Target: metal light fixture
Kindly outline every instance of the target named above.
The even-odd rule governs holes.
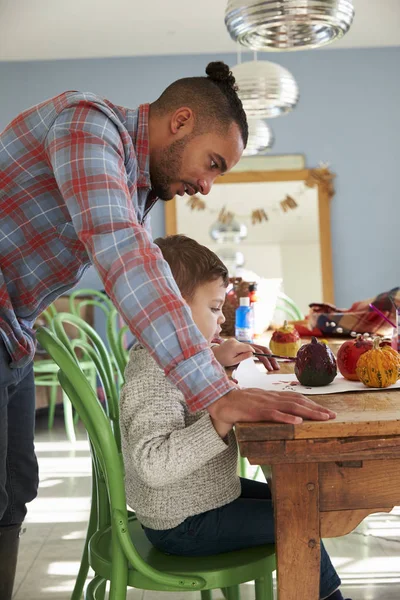
[[[249,61],[237,65],[232,68],[232,72],[235,77],[238,88],[238,93],[248,118],[254,117],[259,119],[276,117],[287,113],[296,106],[299,96],[298,86],[294,78],[288,70],[278,64],[267,61]]]
[[[273,146],[274,140],[273,132],[267,123],[261,119],[249,118],[248,121],[248,126],[249,132],[247,145],[243,153],[244,157],[259,155],[264,153],[270,149]]]
[[[215,242],[220,243],[232,243],[237,244],[247,237],[247,228],[244,224],[240,223],[233,219],[230,223],[224,223],[218,220],[212,225],[209,232],[210,236]]]
[[[341,38],[349,29],[352,23],[354,15],[354,9],[352,0],[228,0],[225,16],[225,24],[232,39],[253,50],[267,50],[271,51],[296,50],[319,47],[330,43],[336,39]]]

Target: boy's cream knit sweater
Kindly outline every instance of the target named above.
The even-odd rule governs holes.
[[[162,530],[174,528],[188,517],[222,506],[236,499],[241,493],[240,481],[237,475],[237,449],[235,437],[231,430],[224,442],[217,433],[206,410],[191,414],[187,408],[182,393],[168,381],[163,372],[145,349],[137,347],[131,350],[120,402],[120,422],[125,473],[127,500],[142,524],[152,529]]]

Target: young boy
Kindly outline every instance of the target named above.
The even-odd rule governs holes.
[[[137,345],[131,351],[120,402],[120,419],[128,504],[135,510],[149,540],[160,550],[171,554],[191,556],[210,555],[274,542],[274,520],[270,489],[267,484],[239,478],[237,474],[238,453],[234,434],[229,425],[213,420],[205,409],[194,414],[188,411],[182,393],[172,385],[147,351]],[[219,334],[224,318],[222,311],[228,279],[227,269],[217,256],[207,248],[181,234],[155,240],[169,265],[183,297],[190,308],[195,324],[209,343]],[[332,600],[342,600],[343,596],[339,590],[340,580],[322,544],[320,597]],[[252,347],[230,339],[212,349],[222,366],[231,366],[252,355]]]

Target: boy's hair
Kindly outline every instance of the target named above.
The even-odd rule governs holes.
[[[159,246],[164,258],[171,268],[172,274],[178,286],[183,297],[187,300],[192,300],[197,287],[202,284],[221,278],[226,288],[229,283],[229,277],[227,268],[214,252],[205,246],[186,236],[177,234],[157,239],[153,242]]]

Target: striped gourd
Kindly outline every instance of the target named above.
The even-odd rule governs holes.
[[[399,378],[400,366],[400,355],[388,346],[380,347],[380,339],[376,338],[372,349],[361,355],[357,362],[356,373],[359,378],[367,387],[386,388],[396,383]]]

